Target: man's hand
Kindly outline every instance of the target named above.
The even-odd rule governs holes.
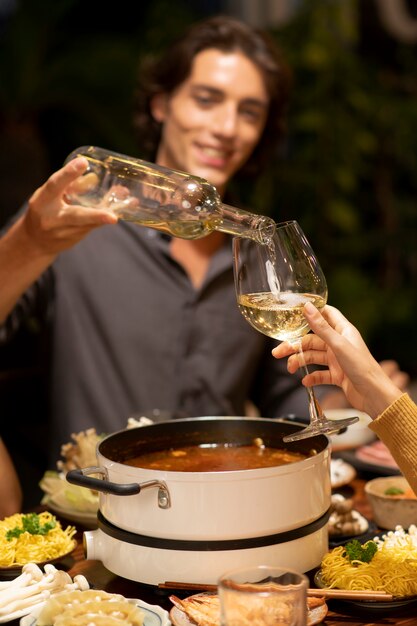
[[[113,224],[117,223],[117,217],[109,210],[98,209],[69,204],[65,200],[65,194],[74,182],[87,170],[88,162],[82,156],[71,161],[55,173],[40,187],[36,190],[29,200],[28,209],[22,219],[21,225],[25,230],[29,244],[38,248],[41,253],[49,255],[55,255],[64,250],[71,247],[86,236],[93,229],[106,224]]]

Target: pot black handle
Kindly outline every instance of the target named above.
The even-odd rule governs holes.
[[[98,491],[115,495],[125,496],[138,494],[141,490],[141,486],[137,483],[121,484],[111,482],[105,479],[90,477],[89,474],[98,474],[105,475],[101,467],[89,467],[82,469],[74,469],[67,472],[66,476],[66,480],[71,483],[80,486],[89,488]]]
[[[156,480],[152,480],[141,483],[134,483],[122,484],[111,482],[105,479],[106,474],[102,467],[89,467],[88,468],[76,469],[68,471],[66,475],[66,480],[73,484],[109,494],[120,496],[124,496],[135,495],[148,488],[158,488],[158,507],[162,509],[168,509],[171,505],[171,500],[168,488],[165,482]],[[90,477],[89,474],[99,474],[105,477],[101,479]]]

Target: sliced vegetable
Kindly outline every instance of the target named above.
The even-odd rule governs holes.
[[[65,475],[49,469],[44,475],[40,483],[41,488],[45,493],[42,503],[48,506],[49,502],[61,508],[70,508],[82,512],[87,512],[96,513],[99,505],[99,498],[98,493],[89,489],[68,483],[65,478]]]
[[[384,492],[384,495],[402,495],[406,492],[400,488],[396,487],[393,487],[395,486],[387,488]]]

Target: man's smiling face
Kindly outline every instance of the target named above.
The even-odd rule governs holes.
[[[157,162],[168,167],[188,172],[206,179],[223,193],[228,182],[247,160],[258,143],[264,128],[268,112],[269,99],[262,75],[256,65],[240,51],[224,52],[213,47],[202,51],[195,56],[189,77],[170,95],[161,94],[154,98],[152,109],[154,117],[163,124],[162,136],[157,155]]]

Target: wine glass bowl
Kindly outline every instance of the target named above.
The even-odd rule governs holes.
[[[258,331],[272,338],[282,341],[287,341],[296,347],[305,373],[309,373],[302,354],[301,339],[310,329],[303,313],[303,307],[306,302],[311,302],[319,309],[325,306],[328,294],[325,276],[315,255],[304,233],[296,220],[277,224],[274,234],[266,237],[262,243],[245,238],[234,237],[233,242],[234,274],[237,304],[244,318]],[[357,416],[342,420],[332,421],[325,418],[312,388],[307,387],[309,402],[310,424],[306,428],[284,437],[284,441],[293,441],[322,434],[331,434],[336,433],[358,420]]]

